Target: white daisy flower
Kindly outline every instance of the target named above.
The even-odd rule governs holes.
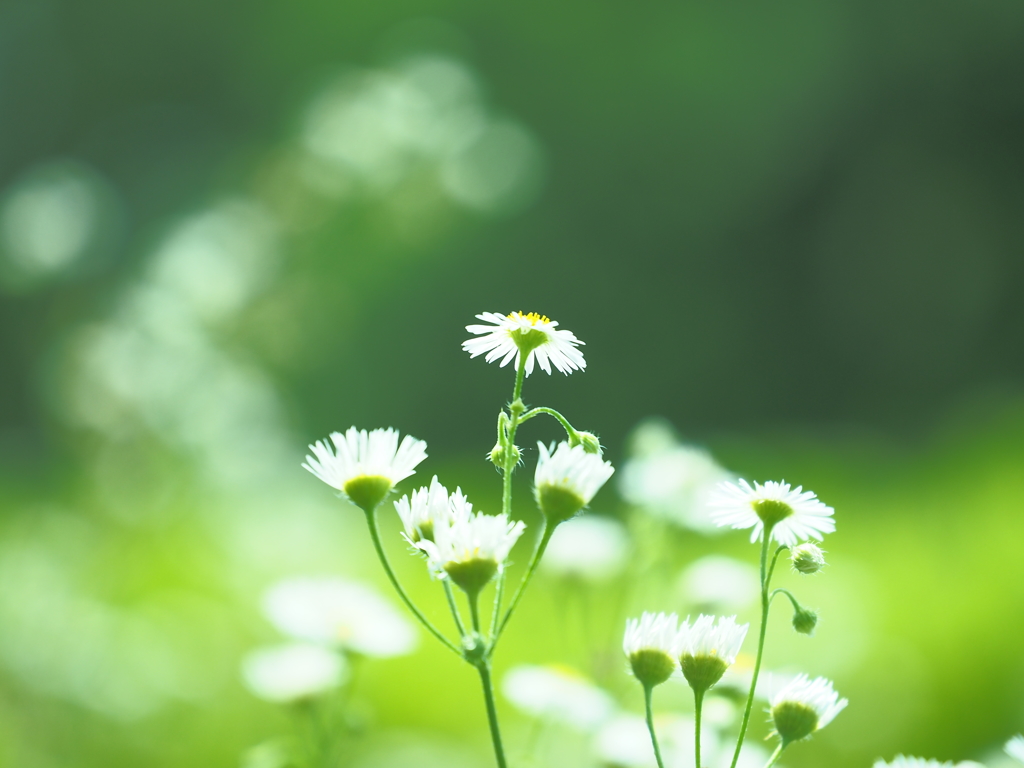
[[[508,671],[502,680],[502,691],[506,698],[522,712],[535,718],[561,723],[582,732],[591,732],[611,717],[616,709],[615,701],[609,694],[575,670],[558,665],[537,666],[533,665],[519,665]]]
[[[405,531],[405,537],[414,545],[421,539],[433,540],[435,528],[439,526],[450,526],[454,518],[453,503],[446,488],[438,482],[438,478],[434,476],[429,487],[423,487],[394,502],[394,506],[402,521]],[[464,498],[460,488],[452,495]],[[460,509],[466,508],[467,502],[454,507]]]
[[[807,737],[829,724],[848,704],[848,699],[839,699],[838,694],[834,691],[832,682],[822,677],[811,680],[802,673],[771,699],[770,711],[776,733],[784,745]]]
[[[418,637],[412,624],[386,599],[370,586],[357,582],[335,577],[297,577],[280,581],[268,590],[263,599],[263,611],[270,622],[282,633],[298,640],[337,648],[367,656],[382,658],[404,655],[412,652],[418,644]]]
[[[589,581],[602,581],[615,577],[623,569],[630,547],[629,536],[623,524],[611,518],[591,515],[571,519],[557,528],[551,538],[540,565],[546,572],[560,576],[578,578]]]
[[[244,682],[252,693],[262,699],[276,703],[290,703],[315,697],[341,685],[347,677],[347,668],[344,661],[338,654],[319,646],[299,643],[293,643],[260,649],[250,653],[243,659],[242,672]]]
[[[612,465],[596,454],[588,453],[582,445],[571,446],[565,441],[549,449],[542,443],[538,443],[539,456],[535,474],[534,494],[538,505],[548,520],[556,525],[571,518],[588,504],[614,472]]]
[[[646,687],[658,685],[668,680],[678,668],[678,616],[674,614],[644,612],[640,618],[627,620],[623,643],[623,650],[630,664],[631,670],[635,677]]]
[[[510,522],[505,514],[493,515],[472,512],[472,506],[464,497],[452,495],[453,520],[451,525],[434,528],[434,541],[422,539],[414,545],[426,553],[432,570],[440,576],[448,578],[473,597],[504,567],[511,550],[525,528],[524,522]]]
[[[879,760],[874,763],[873,768],[984,768],[979,764],[972,761],[968,761],[955,763],[949,761],[943,762],[933,759],[928,759],[901,755],[897,755],[892,761],[887,762],[883,760]]]
[[[1022,763],[1024,763],[1024,735],[1017,735],[1009,740],[1005,745],[1004,748],[1007,754]]]
[[[306,462],[302,466],[330,486],[340,491],[354,504],[367,512],[372,511],[387,495],[398,482],[415,473],[415,467],[426,458],[426,443],[408,435],[399,443],[399,433],[393,429],[376,429],[370,432],[352,427],[343,435],[337,432],[330,434],[335,450],[325,441],[318,441],[308,447],[314,455],[307,455]]]
[[[489,363],[501,359],[501,368],[514,359],[517,370],[522,356],[526,354],[525,375],[531,375],[536,361],[545,372],[551,374],[551,365],[564,374],[585,369],[586,361],[577,347],[584,344],[570,331],[557,329],[558,323],[536,313],[514,312],[505,316],[499,313],[487,312],[475,316],[480,320],[491,325],[468,325],[465,330],[478,336],[463,342],[462,348],[473,357],[487,353],[485,360]]]
[[[718,618],[701,614],[691,626],[689,618],[680,626],[676,641],[682,673],[692,688],[702,694],[720,680],[723,674],[735,661],[749,628],[749,624],[737,625],[735,616]]]
[[[711,505],[715,508],[711,515],[718,526],[730,526],[735,529],[753,528],[750,541],[759,541],[766,526],[770,529],[772,538],[782,545],[793,546],[800,540],[812,539],[822,540],[822,534],[835,532],[834,510],[820,501],[813,492],[805,491],[799,486],[794,489],[787,483],[771,481],[751,485],[741,478],[738,485],[730,482],[721,483]]]

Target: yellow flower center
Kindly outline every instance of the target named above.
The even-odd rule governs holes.
[[[528,320],[532,326],[538,323],[549,323],[550,319],[546,315],[541,315],[535,312],[531,312],[525,314],[520,311],[516,311],[507,315],[508,319],[513,320]]]

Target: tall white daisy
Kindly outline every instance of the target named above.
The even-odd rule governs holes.
[[[318,441],[309,446],[311,453],[302,466],[330,486],[340,491],[354,504],[368,513],[375,509],[398,482],[414,473],[416,466],[426,458],[426,443],[406,434],[399,445],[399,432],[393,429],[376,429],[369,432],[350,427],[344,435],[337,432],[330,434],[334,449],[325,441]]]
[[[524,522],[510,522],[504,513],[495,516],[471,512],[471,506],[465,498],[453,496],[453,519],[450,526],[439,526],[434,529],[434,541],[422,539],[415,545],[427,554],[430,565],[436,574],[449,578],[469,595],[474,597],[504,567],[511,550],[525,528]]]
[[[584,344],[570,331],[557,329],[558,323],[536,313],[525,314],[517,311],[507,315],[491,312],[486,312],[475,316],[489,325],[470,324],[465,329],[477,336],[462,343],[463,349],[473,357],[486,353],[485,361],[489,363],[499,359],[502,368],[514,359],[517,370],[522,356],[526,354],[525,375],[531,375],[535,361],[546,373],[550,374],[552,365],[559,371],[567,375],[572,371],[585,369],[586,361],[577,347]]]
[[[394,502],[395,507],[403,524],[406,538],[414,545],[422,539],[433,541],[435,529],[440,526],[450,526],[454,518],[454,510],[465,509],[467,504],[460,488],[450,497],[446,488],[438,482],[438,478],[434,476],[429,487],[422,487]],[[452,500],[457,497],[462,500],[458,504]]]
[[[847,706],[849,700],[839,698],[833,687],[832,682],[822,677],[811,680],[802,673],[772,698],[770,710],[776,733],[784,746],[794,741],[806,738],[827,725]]]
[[[566,441],[550,449],[538,442],[539,457],[535,473],[535,497],[539,507],[550,523],[557,524],[569,519],[586,506],[614,472],[614,468],[597,454],[587,452],[583,445],[570,446]]]
[[[821,540],[822,534],[835,532],[834,510],[820,501],[812,491],[805,491],[799,486],[794,489],[787,483],[771,481],[762,484],[755,482],[753,486],[741,478],[738,485],[730,482],[722,482],[711,502],[713,520],[720,526],[730,526],[735,529],[753,528],[750,541],[759,541],[766,527],[771,531],[771,537],[780,544],[790,546],[810,538]]]
[[[630,664],[632,673],[646,688],[665,683],[678,668],[678,616],[674,614],[644,612],[639,619],[628,619],[623,641],[623,650]]]
[[[682,673],[695,692],[703,693],[720,680],[723,674],[735,661],[749,628],[749,624],[737,625],[735,616],[717,617],[701,614],[691,626],[689,618],[680,626],[676,641]]]
[[[984,768],[979,764],[972,761],[968,761],[955,763],[950,761],[943,762],[933,759],[928,759],[917,757],[898,755],[891,761],[887,762],[883,760],[879,760],[874,763],[873,768]]]
[[[1024,762],[1024,735],[1017,735],[1009,740],[1005,745],[1004,748],[1007,754],[1023,764]]]

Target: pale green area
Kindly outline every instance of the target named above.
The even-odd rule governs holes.
[[[487,458],[513,373],[459,351],[475,312],[543,312],[586,341],[587,371],[527,379],[526,404],[551,406],[600,437],[610,460],[622,468],[630,431],[646,416],[662,416],[741,476],[801,483],[837,509],[838,531],[824,542],[828,567],[808,578],[781,568],[777,581],[822,616],[813,638],[792,631],[788,603],[775,601],[765,669],[826,674],[852,703],[828,728],[784,756],[790,768],[855,768],[899,752],[998,763],[1000,743],[1024,728],[1024,514],[1024,326],[1021,322],[1024,16],[1019,0],[974,4],[788,0],[768,6],[668,2],[643,8],[576,0],[553,5],[266,3],[11,0],[0,5],[0,758],[2,768],[166,768],[220,766],[274,767],[283,747],[309,724],[245,691],[239,665],[248,650],[281,641],[258,608],[265,589],[285,576],[335,574],[370,582],[390,596],[360,513],[299,467],[307,444],[335,430],[392,426],[428,441],[430,457],[401,492],[438,475],[488,513],[500,510],[500,478]],[[497,677],[517,662],[570,664],[603,685],[626,711],[642,712],[642,696],[619,649],[625,619],[646,610],[698,611],[678,584],[682,568],[710,552],[757,563],[744,531],[704,537],[629,507],[617,494],[618,474],[594,501],[594,512],[626,521],[635,544],[629,572],[593,588],[559,581],[542,569],[495,656]],[[477,675],[423,633],[416,655],[358,664],[347,707],[354,729],[341,764],[355,768],[491,766]],[[512,766],[586,766],[587,737],[534,724],[499,699]],[[538,521],[529,484],[538,441],[558,438],[561,429],[545,415],[522,426],[514,514],[530,526],[512,558],[521,574]],[[397,517],[383,509],[382,532],[402,581],[442,628],[451,627],[443,594],[399,537]],[[669,682],[655,693],[658,711],[689,713],[689,689]],[[750,745],[762,745],[766,718],[755,708]]]

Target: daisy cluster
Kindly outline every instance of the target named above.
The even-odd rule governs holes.
[[[524,403],[523,382],[538,369],[548,374],[582,372],[587,368],[580,338],[543,314],[518,312],[478,314],[461,348],[471,357],[515,368],[513,396],[498,413],[496,445],[487,455],[503,480],[500,513],[479,511],[458,486],[452,492],[437,478],[400,496],[396,489],[427,459],[426,442],[392,429],[348,429],[311,444],[303,467],[365,513],[369,532],[384,571],[400,597],[422,626],[480,673],[498,765],[505,765],[491,682],[491,656],[542,558],[547,573],[577,583],[607,581],[631,565],[630,535],[625,526],[611,519],[583,515],[615,472],[595,434],[576,429],[556,410]],[[760,543],[760,566],[713,555],[690,565],[677,582],[693,597],[688,606],[708,612],[680,621],[678,613],[644,613],[627,621],[622,646],[630,672],[644,689],[646,718],[618,711],[616,701],[582,675],[553,666],[520,666],[506,676],[503,686],[507,698],[529,716],[586,732],[648,732],[636,764],[665,766],[656,733],[661,722],[669,733],[678,733],[681,720],[654,716],[652,689],[673,679],[687,682],[694,695],[693,746],[697,765],[727,763],[712,703],[726,703],[742,714],[731,767],[762,756],[756,745],[741,753],[755,698],[766,700],[778,747],[765,766],[775,766],[784,749],[826,727],[848,704],[829,679],[801,674],[768,699],[758,687],[771,605],[792,605],[794,630],[810,636],[818,625],[818,612],[801,604],[789,588],[771,588],[779,556],[788,552],[788,578],[801,579],[825,570],[824,536],[836,531],[835,512],[813,492],[783,481],[752,481],[733,476],[701,448],[680,442],[665,424],[651,421],[638,430],[634,452],[620,477],[623,497],[631,506],[652,512],[649,525],[672,524],[705,534],[728,528],[749,530],[751,542]],[[407,654],[415,644],[415,631],[367,586],[331,580],[294,580],[274,586],[265,597],[265,614],[292,642],[253,653],[242,668],[250,689],[275,702],[304,700],[345,684],[351,657]],[[385,552],[391,544],[381,537],[376,515],[390,497],[408,549],[426,563],[428,574],[443,587],[458,636],[439,631],[405,592]],[[527,527],[512,514],[513,470],[532,454],[516,445],[517,431],[537,416],[552,416],[566,432],[564,441],[538,442],[531,495],[540,513],[538,531],[516,587],[506,590],[510,560]],[[751,626],[723,613],[747,611],[759,603],[761,613],[756,652],[736,664]],[[899,756],[874,768],[966,768],[970,766]],[[633,739],[603,737],[609,763],[631,764],[620,747]],[[1005,746],[1008,755],[1024,763],[1024,737],[1016,737]],[[478,599],[486,587],[493,586],[493,609]],[[702,759],[701,723],[711,723]],[[726,677],[704,712],[704,698]],[[464,621],[460,608],[468,603],[471,621]],[[750,689],[733,695],[737,680]]]

